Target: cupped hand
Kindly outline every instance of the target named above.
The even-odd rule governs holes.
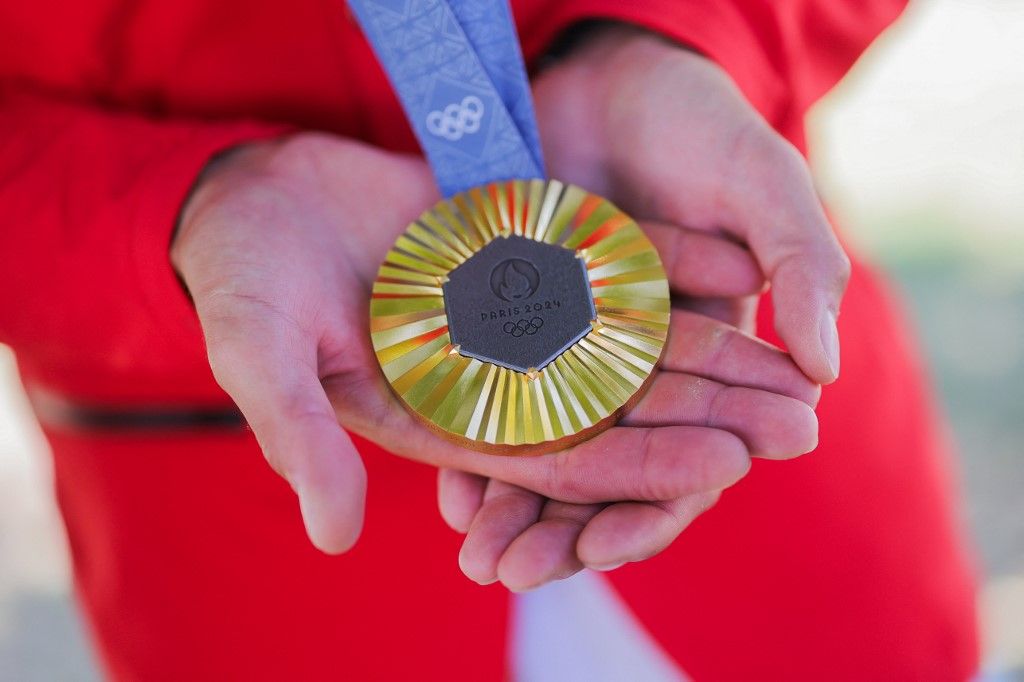
[[[439,504],[443,517],[453,529],[467,534],[460,557],[461,568],[470,578],[485,584],[499,580],[513,590],[523,590],[566,577],[586,567],[605,571],[627,562],[642,560],[660,552],[693,520],[718,500],[719,487],[671,497],[664,495],[645,501],[637,499],[606,504],[570,504],[503,482],[457,471],[441,470],[439,477]],[[652,427],[666,421],[722,429],[740,438],[751,456],[778,458],[803,454],[814,447],[817,426],[812,410],[820,395],[820,387],[810,382],[784,352],[723,323],[682,309],[674,310],[663,369],[643,398],[620,423],[626,427]],[[674,444],[681,451],[691,446],[685,440]]]
[[[550,174],[606,196],[637,219],[649,219],[728,236],[748,248],[770,285],[776,332],[806,376],[822,385],[837,379],[840,362],[836,320],[851,267],[824,214],[804,158],[746,100],[726,73],[710,60],[639,29],[622,26],[599,28],[571,55],[542,74],[534,84],[537,112]]]
[[[533,457],[506,457],[482,454],[449,443],[420,425],[391,394],[374,357],[367,328],[370,289],[380,260],[407,223],[436,200],[432,179],[423,160],[392,154],[325,134],[300,134],[284,141],[248,144],[213,164],[185,206],[171,258],[191,294],[204,332],[213,374],[242,410],[269,462],[296,490],[308,532],[315,545],[328,552],[342,552],[354,543],[361,528],[366,480],[359,456],[341,425],[409,458],[507,483],[546,499],[587,506],[621,500],[661,502],[718,491],[746,473],[751,453],[784,458],[810,450],[816,442],[816,420],[808,405],[751,379],[762,359],[738,348],[729,335],[698,316],[676,316],[665,362],[647,397],[625,423],[562,453]],[[695,231],[678,236],[673,228],[653,223],[644,225],[653,238],[679,242],[678,254],[702,253],[706,270],[669,266],[671,286],[688,291],[707,285],[705,272],[722,272],[713,289],[744,296],[760,289],[761,278],[740,247]],[[607,516],[607,529],[630,521],[628,513]],[[808,382],[801,390],[811,394],[817,389]]]
[[[835,323],[850,267],[824,216],[803,157],[748,104],[726,74],[709,60],[633,27],[607,26],[597,29],[565,59],[544,71],[534,82],[536,107],[551,174],[605,195],[636,217],[661,222],[645,225],[670,269],[674,306],[704,313],[752,333],[758,290],[729,286],[752,269],[768,279],[775,306],[775,327],[805,375],[818,384],[834,382],[839,370],[839,346]],[[460,559],[466,575],[483,583],[499,580],[515,590],[533,587],[588,567],[605,568],[655,555],[718,497],[716,490],[654,503],[627,502],[608,505],[571,505],[507,484],[456,471],[441,471],[438,502],[449,525],[467,535]],[[707,338],[730,339],[727,349],[706,362],[676,367],[722,383],[766,389],[816,405],[818,391],[787,356],[735,331],[720,327]],[[742,420],[717,424],[744,439],[753,455],[788,426],[771,415],[747,412]],[[692,364],[703,346],[698,335],[690,334],[673,355]],[[679,327],[693,324],[693,316],[675,311],[673,344],[680,344]],[[623,423],[636,423],[646,409],[643,402]],[[710,248],[720,257],[708,259],[703,250]],[[658,388],[644,401],[659,399]]]

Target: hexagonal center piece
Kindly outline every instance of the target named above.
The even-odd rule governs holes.
[[[515,235],[495,239],[449,273],[443,288],[450,335],[453,343],[459,344],[461,354],[525,373],[531,369],[541,369],[589,332],[596,314],[584,262],[568,249]]]

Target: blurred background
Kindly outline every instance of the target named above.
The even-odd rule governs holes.
[[[886,269],[906,297],[935,375],[935,383],[959,441],[966,501],[966,521],[973,530],[984,578],[980,606],[985,642],[985,680],[1024,680],[1024,424],[1024,5],[1007,0],[921,0],[871,49],[845,81],[814,110],[810,124],[812,159],[824,197],[854,248]],[[0,345],[0,680],[98,680],[70,590],[67,553],[53,499],[46,447],[16,380],[12,353]]]

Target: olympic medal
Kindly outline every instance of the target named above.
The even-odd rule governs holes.
[[[373,347],[386,380],[405,407],[436,432],[466,447],[498,454],[535,454],[563,449],[607,428],[642,395],[664,351],[671,306],[667,278],[658,254],[635,221],[605,199],[577,187],[552,180],[519,180],[493,183],[458,194],[426,211],[400,235],[379,269],[370,304],[370,327]]]

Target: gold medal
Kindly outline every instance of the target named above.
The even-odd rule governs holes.
[[[387,381],[402,403],[430,428],[465,447],[498,454],[534,454],[562,449],[610,427],[642,394],[662,355],[668,331],[670,304],[668,281],[658,254],[635,221],[605,199],[556,180],[496,182],[458,194],[426,211],[399,236],[377,273],[370,306],[370,325],[373,347]]]

